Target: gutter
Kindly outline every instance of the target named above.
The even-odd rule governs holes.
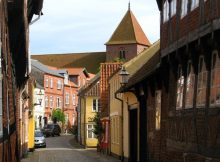
[[[123,100],[118,97],[117,94],[120,92],[115,92],[114,95],[115,99],[119,100],[121,102],[121,106],[122,120],[122,142],[121,140],[122,144],[122,151],[121,160],[120,158],[121,162],[124,162],[124,143],[123,139],[124,141],[124,136],[123,127],[124,129],[123,124],[123,109],[124,105]]]

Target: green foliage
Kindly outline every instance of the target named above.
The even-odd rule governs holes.
[[[53,110],[52,115],[52,119],[54,123],[60,122],[64,123],[65,121],[65,117],[64,112],[63,112],[59,109],[55,109],[57,110]]]
[[[127,61],[123,58],[115,57],[113,61],[116,62],[124,62]]]
[[[101,138],[101,136],[104,132],[104,130],[102,126],[102,124],[100,118],[100,114],[98,111],[94,117],[93,119],[92,117],[92,121],[95,123],[93,133],[97,136],[98,140],[100,136]]]

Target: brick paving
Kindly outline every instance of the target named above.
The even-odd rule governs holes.
[[[81,147],[78,143],[76,143],[73,136],[62,136],[60,137],[53,137],[47,138],[47,148],[37,149],[32,153],[31,152],[29,153],[27,158],[24,159],[23,158],[21,162],[117,162],[121,161],[110,156],[102,154],[97,152],[96,149],[85,149]]]

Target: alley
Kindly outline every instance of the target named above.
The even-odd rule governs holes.
[[[47,148],[40,148],[36,149],[33,153],[29,153],[27,158],[23,159],[22,162],[79,162],[77,161],[86,162],[119,162],[119,160],[113,158],[96,152],[96,149],[85,149],[78,145],[73,138],[73,136],[69,135],[62,135],[64,136],[56,137],[48,137],[46,140],[47,144]]]

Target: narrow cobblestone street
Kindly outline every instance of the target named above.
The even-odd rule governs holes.
[[[73,136],[69,135],[62,135],[64,136],[56,137],[50,137],[46,138],[47,146],[47,148],[41,148],[35,149],[34,153],[29,153],[27,158],[23,159],[22,162],[80,162],[117,162],[121,161],[112,157],[101,154],[96,152],[96,149],[85,149],[78,145],[75,141]]]

